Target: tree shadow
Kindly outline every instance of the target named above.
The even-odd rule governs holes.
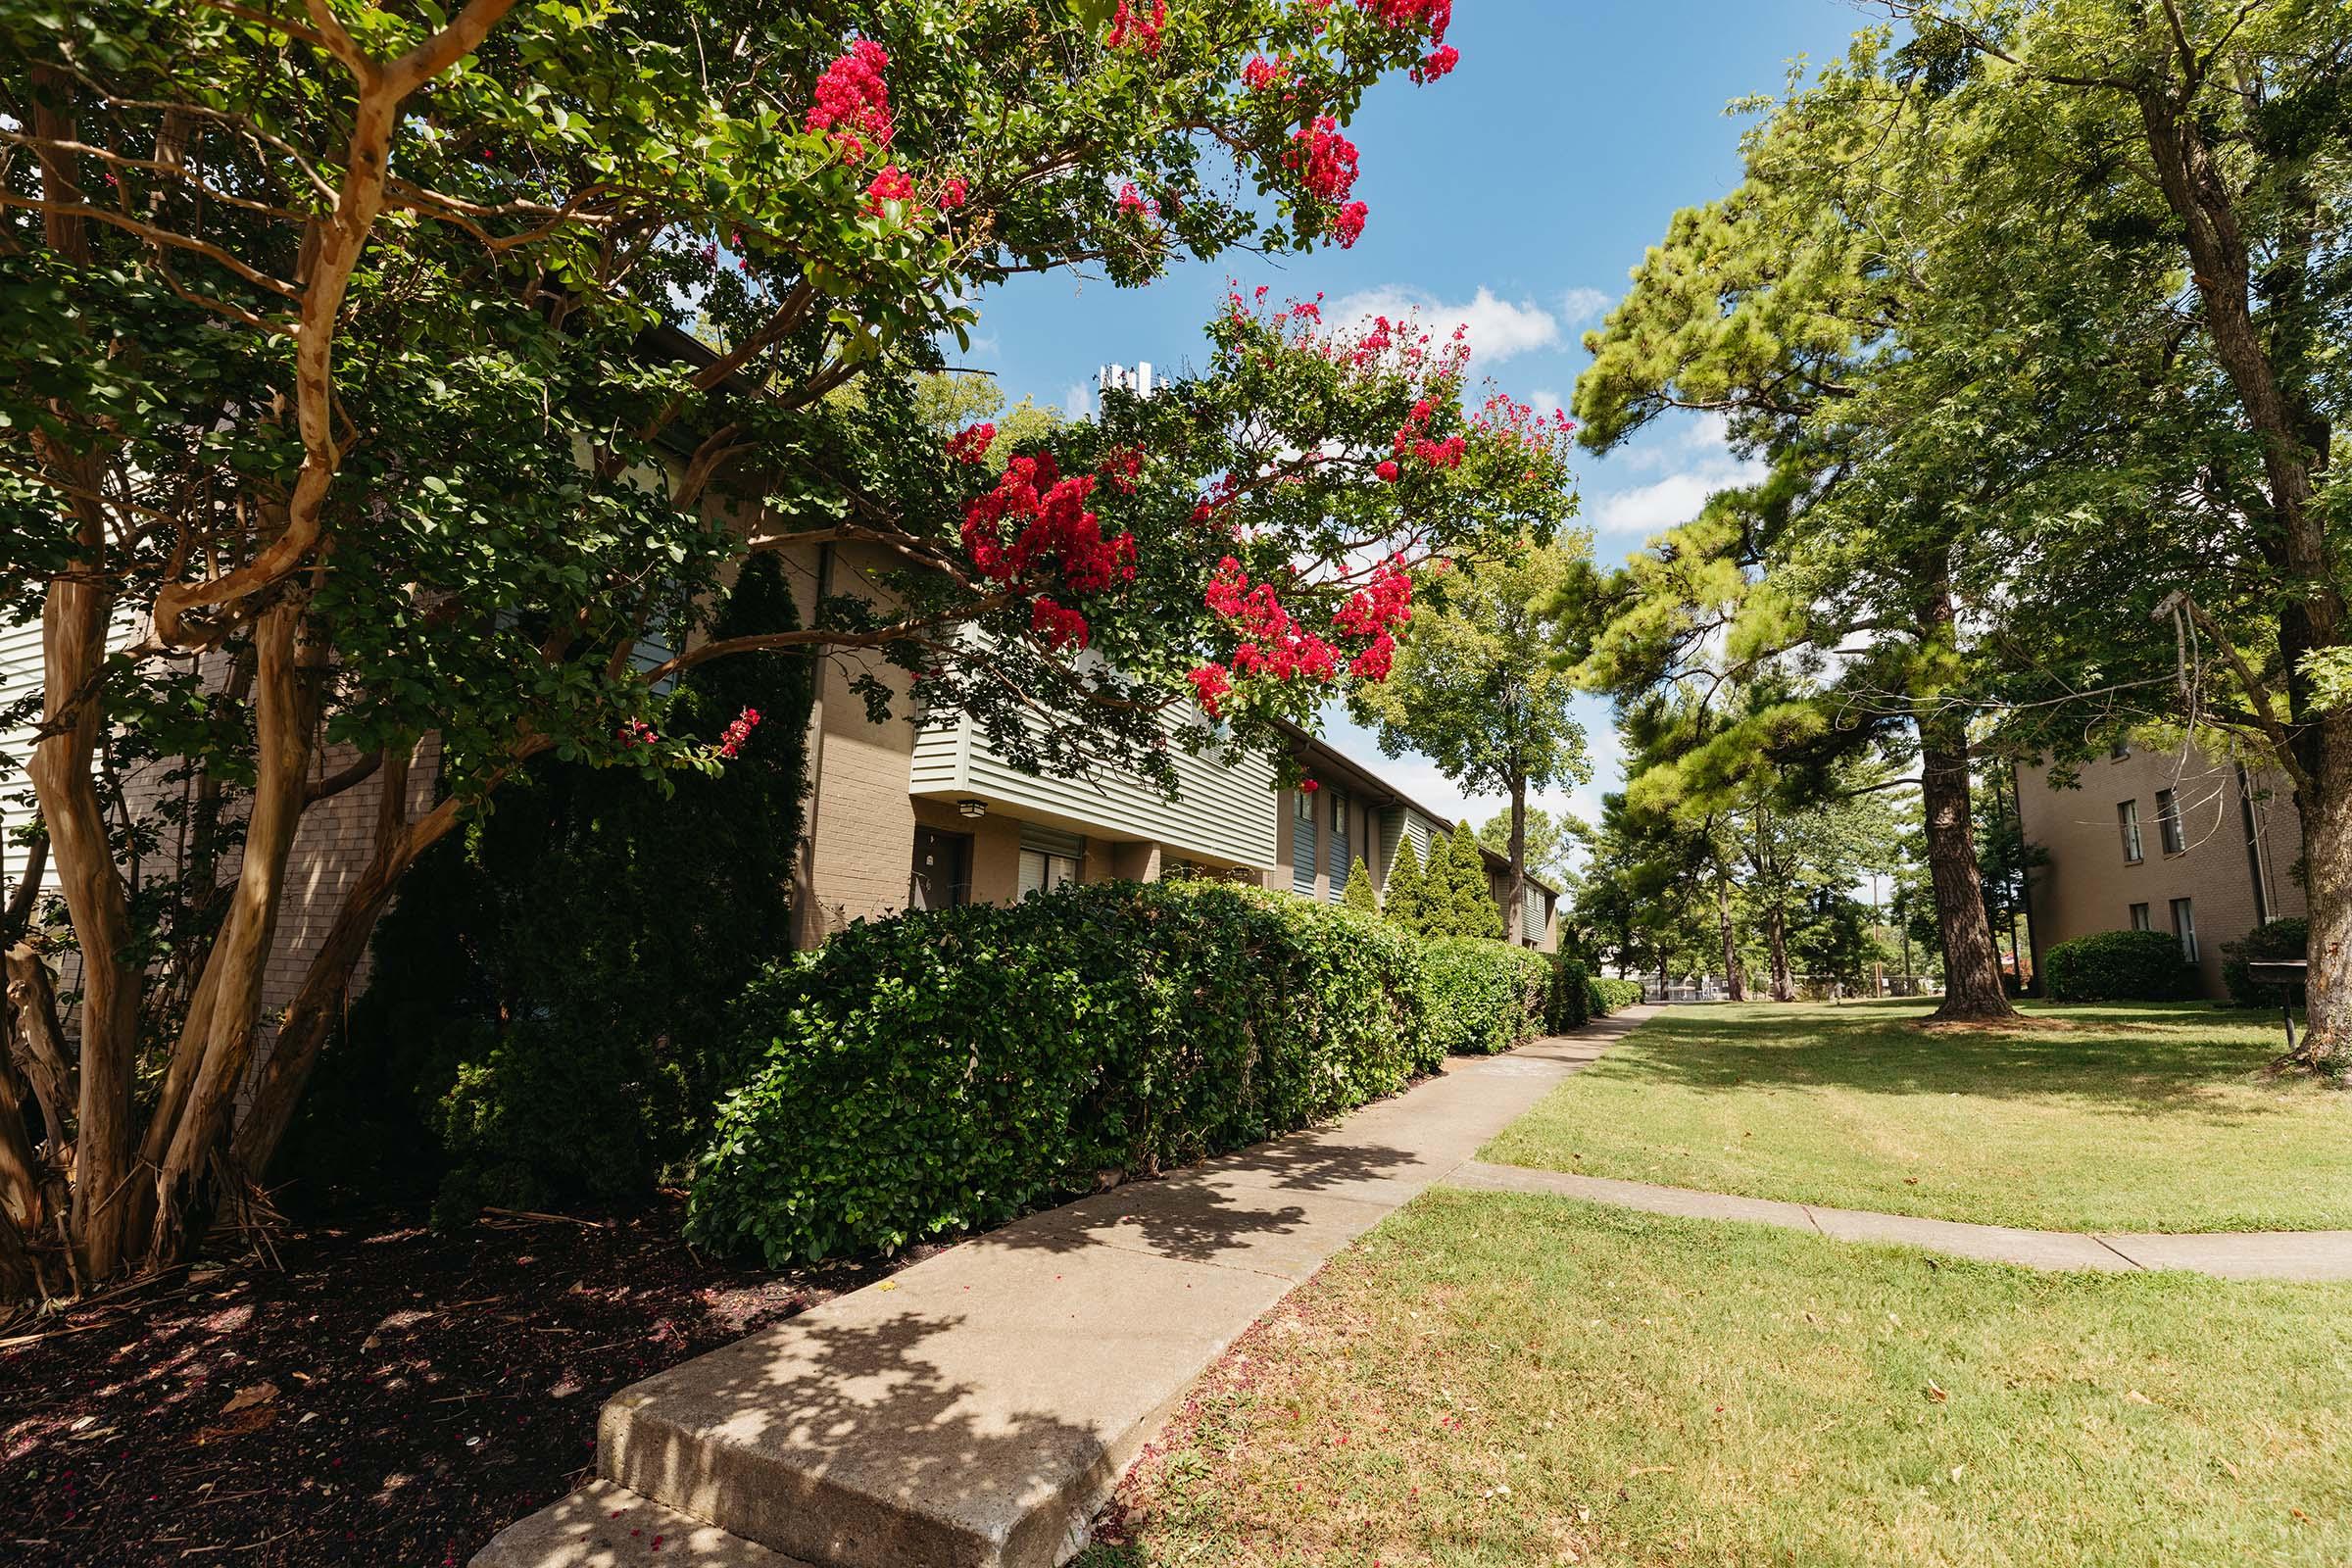
[[[2285,1093],[2273,1102],[2216,1092],[2255,1087],[2279,1047],[2260,1014],[2220,1015],[2206,1003],[2035,1010],[2068,1027],[1924,1031],[1911,1026],[1933,1010],[1933,1004],[1905,1000],[1828,1006],[1755,1004],[1666,1010],[1643,1033],[1643,1049],[1613,1054],[1606,1068],[1608,1079],[1705,1092],[1832,1089],[1886,1095],[1953,1095],[2009,1100],[2070,1099],[2115,1113],[2170,1117],[2192,1115],[2220,1124],[2249,1121],[2287,1109]]]

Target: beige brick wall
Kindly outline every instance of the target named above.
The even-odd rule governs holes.
[[[2146,904],[2152,928],[2172,931],[2171,901],[2191,900],[2204,994],[2217,999],[2227,995],[2221,980],[2222,948],[2267,918],[2306,913],[2305,893],[2290,873],[2301,857],[2301,822],[2288,791],[2277,780],[2250,773],[2244,790],[2236,763],[2185,744],[2172,750],[2132,751],[2123,759],[2104,758],[2082,766],[2080,788],[2053,789],[2042,767],[2023,767],[2017,773],[2017,807],[2025,837],[2050,858],[2031,875],[2029,892],[2035,961],[2056,944],[2097,931],[2130,928],[2133,904]],[[2166,851],[2160,821],[2159,791],[2172,791],[2178,803],[2182,844],[2179,851]],[[2126,801],[2136,804],[2142,854],[2136,864],[2127,858],[2118,808]]]

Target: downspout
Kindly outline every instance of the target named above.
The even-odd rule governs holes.
[[[825,933],[823,912],[816,901],[814,867],[817,833],[821,815],[824,744],[826,727],[824,688],[827,649],[823,643],[810,647],[812,697],[807,748],[808,791],[800,845],[799,908],[795,910],[796,947],[806,952],[819,946]],[[830,587],[834,546],[829,540],[819,545],[810,624],[820,621]]]
[[[2272,898],[2260,845],[2260,829],[2251,795],[2250,779],[2242,760],[2234,763],[2234,772],[2239,794],[2241,820],[2246,839],[2248,864],[2258,925],[2268,924],[2274,917]]]

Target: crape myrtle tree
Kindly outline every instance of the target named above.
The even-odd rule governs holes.
[[[671,678],[715,657],[865,648],[921,676],[928,717],[969,712],[1033,767],[1134,766],[1164,781],[1169,743],[1246,745],[1278,715],[1310,717],[1323,685],[1381,675],[1422,564],[1553,526],[1567,495],[1558,432],[1501,411],[1465,413],[1461,348],[1399,322],[1343,342],[1302,317],[1236,299],[1200,376],[989,466],[989,431],[924,439],[919,384],[987,286],[1017,272],[1083,264],[1139,284],[1177,256],[1351,242],[1366,219],[1346,123],[1375,79],[1449,71],[1446,0],[764,5],[364,7],[353,3],[41,6],[0,3],[0,293],[11,325],[0,404],[0,599],[43,627],[43,680],[27,770],[42,821],[9,935],[79,951],[72,1046],[42,994],[11,1005],[25,1065],[0,1074],[21,1114],[0,1113],[0,1288],[24,1295],[173,1263],[274,1151],[373,924],[413,860],[534,756],[662,771],[723,766],[724,746],[663,735]],[[305,813],[369,776],[384,784],[370,851],[257,1073],[249,1073],[290,842]],[[797,631],[712,639],[703,622],[732,562],[748,549],[860,546],[904,566],[889,603],[836,595]],[[120,782],[125,748],[177,760],[210,897],[182,930],[151,927]],[[406,775],[437,735],[439,795],[413,814]],[[1170,717],[1194,694],[1224,709],[1221,733]]]
[[[1438,579],[1401,642],[1391,679],[1354,687],[1350,701],[1359,719],[1374,727],[1383,752],[1392,757],[1418,750],[1468,795],[1500,794],[1508,801],[1506,832],[1497,847],[1511,861],[1504,902],[1506,937],[1521,939],[1529,850],[1529,792],[1590,779],[1585,734],[1569,709],[1577,687],[1555,657],[1552,609],[1571,571],[1589,557],[1589,538],[1559,543],[1519,542],[1506,556]],[[1564,432],[1568,422],[1555,412],[1550,427]]]

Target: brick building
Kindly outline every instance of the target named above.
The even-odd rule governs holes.
[[[2268,920],[2306,913],[2305,894],[2296,874],[2303,851],[2300,815],[2285,784],[2230,759],[2214,757],[2190,741],[2170,749],[2122,748],[2081,768],[2079,788],[2054,788],[2041,767],[2021,767],[2016,773],[2016,798],[2024,838],[2046,853],[2049,861],[2032,872],[2028,887],[2034,970],[2050,946],[2094,932],[2130,928],[2169,931],[2201,975],[2204,995],[2217,1000],[2228,995],[2221,979],[2222,947]]]

